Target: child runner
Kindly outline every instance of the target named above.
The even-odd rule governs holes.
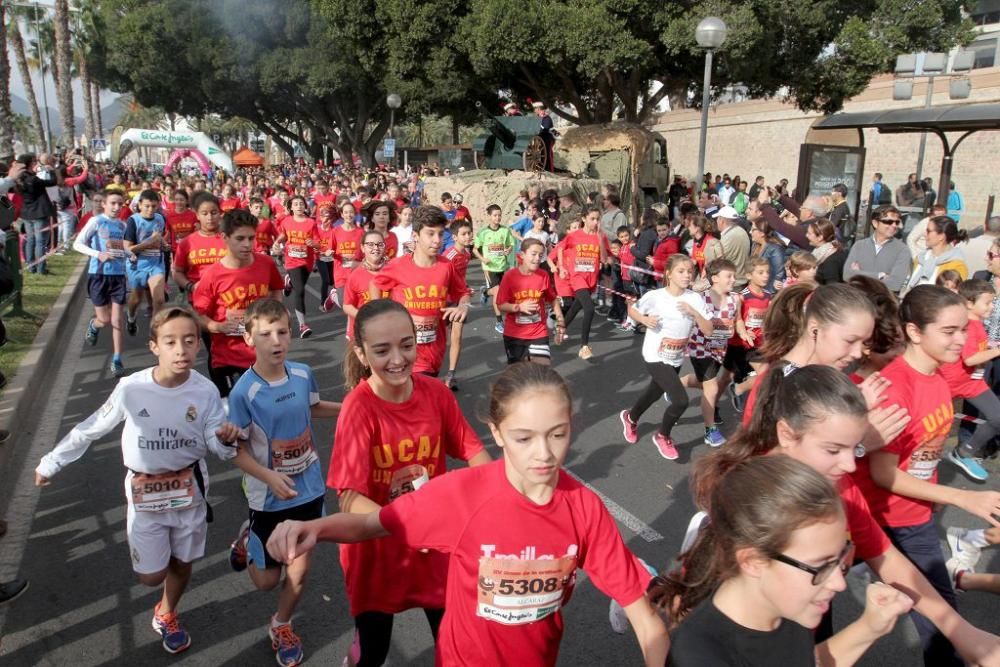
[[[564,380],[548,367],[525,363],[509,366],[492,387],[488,417],[491,434],[504,453],[502,462],[451,472],[369,514],[340,513],[314,522],[285,522],[274,531],[268,545],[271,554],[287,562],[313,549],[318,541],[353,543],[391,535],[413,549],[432,549],[449,554],[445,611],[436,648],[437,665],[555,665],[563,629],[562,608],[568,601],[576,582],[575,570],[583,567],[596,587],[621,603],[631,621],[648,667],[664,665],[668,644],[664,626],[644,595],[649,576],[636,557],[627,549],[609,512],[595,494],[561,470],[571,442],[572,397]]]
[[[305,311],[305,298],[306,284],[315,264],[319,238],[316,221],[306,215],[306,200],[300,196],[294,196],[289,202],[292,214],[282,219],[279,224],[280,233],[275,242],[276,245],[284,245],[284,261],[287,275],[291,283],[292,303],[298,323],[299,337],[305,339],[313,333],[306,322]]]
[[[686,388],[702,388],[701,408],[705,426],[704,443],[712,447],[718,447],[726,442],[718,427],[718,400],[720,389],[719,377],[731,338],[735,335],[747,335],[740,316],[741,296],[732,291],[735,281],[736,265],[726,259],[715,259],[706,266],[706,275],[711,287],[702,295],[713,327],[711,335],[705,336],[697,327],[692,333],[688,346],[688,352],[694,373],[680,378]]]
[[[244,473],[244,488],[249,504],[249,518],[241,527],[230,553],[230,563],[235,571],[248,569],[251,580],[259,590],[272,590],[281,584],[276,613],[271,618],[268,631],[278,664],[287,667],[299,664],[303,658],[302,643],[291,627],[292,615],[303,593],[310,562],[309,556],[287,560],[283,585],[281,580],[282,562],[273,558],[263,549],[272,531],[281,521],[314,519],[325,515],[324,499],[325,489],[311,424],[313,418],[337,418],[341,404],[320,400],[318,387],[310,367],[285,359],[291,340],[289,313],[283,304],[271,299],[261,299],[252,303],[246,311],[244,341],[257,352],[254,364],[237,382],[229,397],[229,417],[241,431],[237,454],[233,461]]]
[[[219,230],[222,217],[217,198],[207,192],[199,192],[193,199],[192,206],[198,219],[199,226],[197,232],[186,237],[179,244],[173,267],[172,277],[180,289],[187,294],[192,294],[203,270],[219,261],[227,253],[227,246]]]
[[[118,378],[125,374],[120,354],[123,346],[122,312],[126,299],[126,290],[124,237],[127,225],[117,217],[124,201],[122,193],[116,190],[108,190],[104,194],[101,214],[91,218],[74,240],[73,249],[90,257],[88,272],[88,293],[96,314],[90,321],[84,339],[92,346],[96,345],[100,330],[110,324],[112,328],[113,355],[110,364],[111,375]]]
[[[446,344],[446,322],[464,322],[467,316],[470,299],[466,283],[452,263],[438,257],[446,220],[442,211],[435,206],[421,206],[415,210],[413,225],[416,242],[414,253],[390,262],[373,278],[370,288],[371,298],[378,299],[385,290],[391,293],[391,298],[403,304],[413,317],[416,327],[417,359],[414,371],[437,377],[443,361]]]
[[[392,202],[371,200],[364,208],[365,222],[365,229],[379,231],[385,240],[386,246],[385,257],[388,262],[402,255],[398,237],[390,232],[391,227],[395,224],[396,216],[395,206]],[[417,232],[415,228],[413,232],[415,236]]]
[[[539,269],[545,250],[541,241],[530,237],[521,243],[520,262],[516,268],[506,273],[501,282],[496,298],[497,307],[507,316],[503,343],[509,364],[525,361],[532,361],[545,365],[551,364],[546,309],[547,302],[555,315],[558,342],[566,330],[562,311],[549,273]]]
[[[787,277],[782,287],[788,287],[801,282],[816,283],[816,272],[818,268],[818,263],[814,255],[810,252],[801,250],[793,253],[788,260],[786,264],[786,271]]]
[[[189,206],[189,197],[185,189],[177,188],[172,197],[172,208],[166,211],[167,236],[170,246],[170,252],[165,258],[167,267],[172,267],[172,258],[176,256],[179,244],[185,238],[195,232],[198,221],[196,214]]]
[[[246,209],[236,209],[223,216],[222,230],[228,253],[217,263],[205,269],[192,297],[193,306],[201,315],[202,325],[210,334],[209,374],[223,398],[227,397],[238,379],[255,361],[255,352],[244,340],[245,327],[244,318],[247,308],[258,299],[269,298],[281,301],[283,281],[273,260],[269,256],[253,252],[256,241],[256,218]]]
[[[366,231],[362,241],[363,258],[361,264],[356,271],[352,272],[344,289],[344,299],[342,308],[348,319],[346,330],[346,338],[351,341],[353,336],[354,321],[360,308],[370,300],[370,285],[373,278],[385,265],[384,255],[385,247],[384,237],[378,231]],[[390,297],[390,292],[382,292],[381,299]],[[345,355],[353,354],[349,345]]]
[[[487,207],[488,226],[481,229],[475,236],[473,254],[480,260],[485,279],[485,283],[481,292],[481,304],[485,305],[488,300],[493,302],[493,308],[496,321],[495,329],[499,333],[503,334],[503,320],[494,300],[501,280],[510,265],[510,256],[514,250],[516,241],[509,227],[501,226],[502,208],[494,203]]]
[[[160,202],[159,195],[153,190],[144,190],[139,195],[138,212],[132,215],[126,224],[124,243],[125,250],[130,256],[130,260],[126,265],[127,282],[130,293],[127,301],[126,330],[132,337],[137,333],[136,311],[143,293],[148,290],[154,315],[164,304],[165,268],[163,251],[166,244],[165,240],[167,232],[165,219],[157,211]]]
[[[993,286],[985,280],[968,280],[961,283],[958,293],[964,301],[968,312],[968,336],[958,361],[941,365],[940,373],[947,380],[953,397],[960,397],[977,410],[984,423],[978,425],[969,440],[960,443],[945,454],[944,458],[961,469],[973,480],[984,481],[990,476],[979,461],[985,458],[990,443],[1000,432],[1000,401],[983,379],[984,375],[984,365],[1000,357],[1000,348],[990,349],[987,334],[982,320],[990,315],[995,294]]]
[[[334,255],[336,243],[334,236],[333,211],[335,206],[329,202],[325,202],[316,206],[318,245],[316,253],[317,257],[317,272],[320,276],[321,282],[320,295],[323,300],[320,305],[320,312],[329,312],[337,302],[336,292],[334,288]]]
[[[560,251],[564,249],[566,236],[564,236],[554,247],[552,252],[548,255],[546,263],[553,278],[553,282],[564,314],[570,308],[574,300],[573,296],[574,292],[572,287],[568,278],[563,278],[560,274],[555,260],[559,257]],[[567,236],[582,227],[582,221],[578,218],[569,222],[567,228]],[[569,253],[565,253],[565,256],[571,260]]]
[[[255,197],[249,200],[248,210],[257,220],[255,248],[255,252],[267,255],[271,253],[271,250],[278,235],[274,225],[273,219],[269,217],[264,217],[263,211],[264,203],[262,199]]]
[[[1000,638],[977,629],[964,620],[942,597],[922,574],[890,541],[874,520],[865,497],[850,475],[856,469],[855,446],[869,428],[870,412],[863,393],[841,372],[828,366],[809,365],[787,373],[783,367],[765,375],[760,383],[760,410],[753,411],[753,419],[723,446],[698,462],[692,484],[696,506],[707,507],[717,480],[729,470],[750,458],[770,453],[783,453],[814,469],[838,486],[847,519],[847,532],[856,548],[856,558],[865,561],[883,582],[907,592],[915,601],[914,609],[924,615],[948,637],[971,664],[996,664],[1000,657]],[[817,632],[819,642],[832,634],[832,618],[829,613]]]
[[[693,548],[682,556],[681,569],[661,578],[652,593],[680,624],[673,633],[668,667],[730,666],[735,667],[812,667],[818,664],[853,665],[873,643],[892,630],[898,617],[912,608],[912,599],[882,582],[869,584],[863,616],[829,639],[816,646],[812,630],[819,625],[834,596],[847,588],[845,576],[851,565],[855,546],[847,536],[844,509],[835,487],[815,470],[786,456],[755,457],[731,467],[715,484],[708,506],[709,518]]]
[[[668,400],[660,427],[651,437],[661,457],[669,460],[678,459],[678,452],[670,436],[673,427],[683,414],[690,402],[679,375],[689,340],[696,327],[708,338],[713,332],[712,314],[703,298],[689,289],[693,277],[694,263],[686,255],[674,254],[666,265],[666,287],[647,292],[637,303],[629,307],[629,316],[646,327],[642,355],[651,381],[630,410],[622,410],[620,414],[625,441],[633,445],[638,439],[637,424],[643,413],[666,393]]]
[[[338,422],[327,485],[337,491],[341,511],[359,514],[375,513],[404,495],[418,490],[427,482],[446,473],[446,456],[469,462],[470,467],[489,463],[491,459],[462,413],[456,400],[442,384],[412,372],[416,356],[415,331],[412,319],[400,303],[382,298],[363,306],[357,315],[351,353],[345,360],[345,386],[350,392],[345,399],[343,416]],[[356,630],[351,663],[365,667],[383,664],[389,651],[394,614],[413,608],[423,608],[435,637],[444,610],[448,560],[443,553],[416,551],[396,536],[380,540],[341,546],[340,556]],[[382,573],[392,570],[393,578],[385,578]]]
[[[589,344],[589,338],[594,312],[594,306],[591,295],[596,288],[600,266],[608,262],[608,242],[599,229],[601,214],[596,206],[586,206],[583,211],[583,228],[567,234],[564,245],[557,253],[560,277],[569,280],[574,293],[574,302],[566,314],[566,327],[570,325],[578,313],[583,312],[581,339],[581,346],[578,355],[581,359],[587,360],[593,357],[593,352]]]
[[[351,274],[360,262],[362,255],[361,244],[365,231],[355,224],[353,219],[345,219],[345,223],[333,229],[334,247],[334,288],[327,296],[326,306],[329,310],[343,303],[342,299],[344,288]]]
[[[400,254],[409,254],[413,252],[413,242],[412,219],[413,210],[411,207],[397,204],[398,216],[398,222],[390,231],[397,236],[397,241]]]
[[[747,285],[740,292],[740,320],[743,324],[743,332],[734,332],[731,338],[723,360],[723,370],[719,379],[719,394],[728,388],[734,409],[738,414],[743,409],[743,395],[752,388],[755,377],[762,363],[759,357],[759,351],[763,344],[764,332],[764,320],[773,296],[766,286],[770,281],[770,268],[769,261],[761,257],[750,257],[749,262],[750,269]]]
[[[473,241],[473,228],[471,220],[467,218],[458,219],[450,225],[450,231],[455,243],[443,253],[444,258],[451,261],[462,280],[467,282],[467,271],[470,260],[469,248]],[[458,391],[458,386],[455,380],[455,375],[460,357],[462,345],[463,322],[452,322],[450,326],[449,362],[447,374],[444,382],[446,386],[454,391]]]
[[[953,423],[951,392],[946,380],[937,372],[941,365],[957,361],[966,338],[967,312],[963,299],[942,287],[918,284],[906,295],[899,309],[907,341],[906,351],[882,370],[880,375],[890,383],[885,392],[885,403],[895,403],[907,409],[911,420],[903,432],[884,447],[860,460],[854,477],[870,504],[874,517],[897,547],[931,582],[943,598],[955,608],[955,595],[940,546],[933,516],[933,505],[954,505],[997,526],[996,514],[1000,514],[1000,493],[993,491],[970,491],[937,485],[937,466]],[[924,648],[925,665],[962,665],[950,642],[925,618],[915,614],[914,620]]]
[[[153,610],[152,627],[161,637],[164,650],[177,654],[191,646],[191,638],[178,619],[177,608],[191,577],[193,561],[204,556],[210,510],[207,503],[208,471],[204,459],[209,451],[226,460],[236,456],[236,449],[223,443],[234,443],[239,430],[226,422],[222,403],[212,383],[192,369],[199,346],[199,324],[196,316],[188,309],[174,306],[158,312],[151,321],[149,348],[158,360],[157,366],[135,373],[119,382],[101,409],[76,426],[51,452],[43,457],[35,471],[35,485],[46,486],[59,470],[82,457],[89,446],[125,421],[121,442],[126,473],[127,537],[134,569],[143,585],[153,587],[163,586],[163,593]],[[123,195],[115,190],[106,197],[121,203]]]

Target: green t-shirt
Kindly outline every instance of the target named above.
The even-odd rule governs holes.
[[[474,245],[485,259],[485,267],[487,271],[499,273],[507,270],[510,255],[506,254],[507,249],[511,249],[511,256],[515,245],[515,238],[508,227],[501,226],[496,230],[486,227],[480,230],[475,237]]]

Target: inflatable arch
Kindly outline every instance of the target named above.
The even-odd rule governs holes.
[[[207,160],[231,174],[235,171],[231,157],[227,154],[205,134],[200,132],[175,132],[132,128],[121,133],[118,146],[112,146],[112,155],[117,148],[118,161],[122,160],[132,149],[142,146],[197,150]]]
[[[183,159],[188,158],[194,159],[198,164],[203,174],[208,175],[211,170],[211,166],[206,158],[200,151],[192,149],[177,149],[171,153],[164,167],[164,174],[169,174]]]

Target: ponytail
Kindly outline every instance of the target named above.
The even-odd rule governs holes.
[[[806,326],[810,319],[820,324],[827,324],[844,321],[848,314],[858,312],[869,315],[874,320],[877,315],[875,307],[861,290],[843,283],[828,284],[817,287],[806,283],[798,283],[782,290],[767,309],[763,324],[764,339],[762,354],[766,361],[773,362],[787,355],[806,333]]]

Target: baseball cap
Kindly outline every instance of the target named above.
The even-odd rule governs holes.
[[[731,206],[728,205],[724,206],[718,211],[717,216],[726,219],[737,219],[740,217],[738,212]]]

